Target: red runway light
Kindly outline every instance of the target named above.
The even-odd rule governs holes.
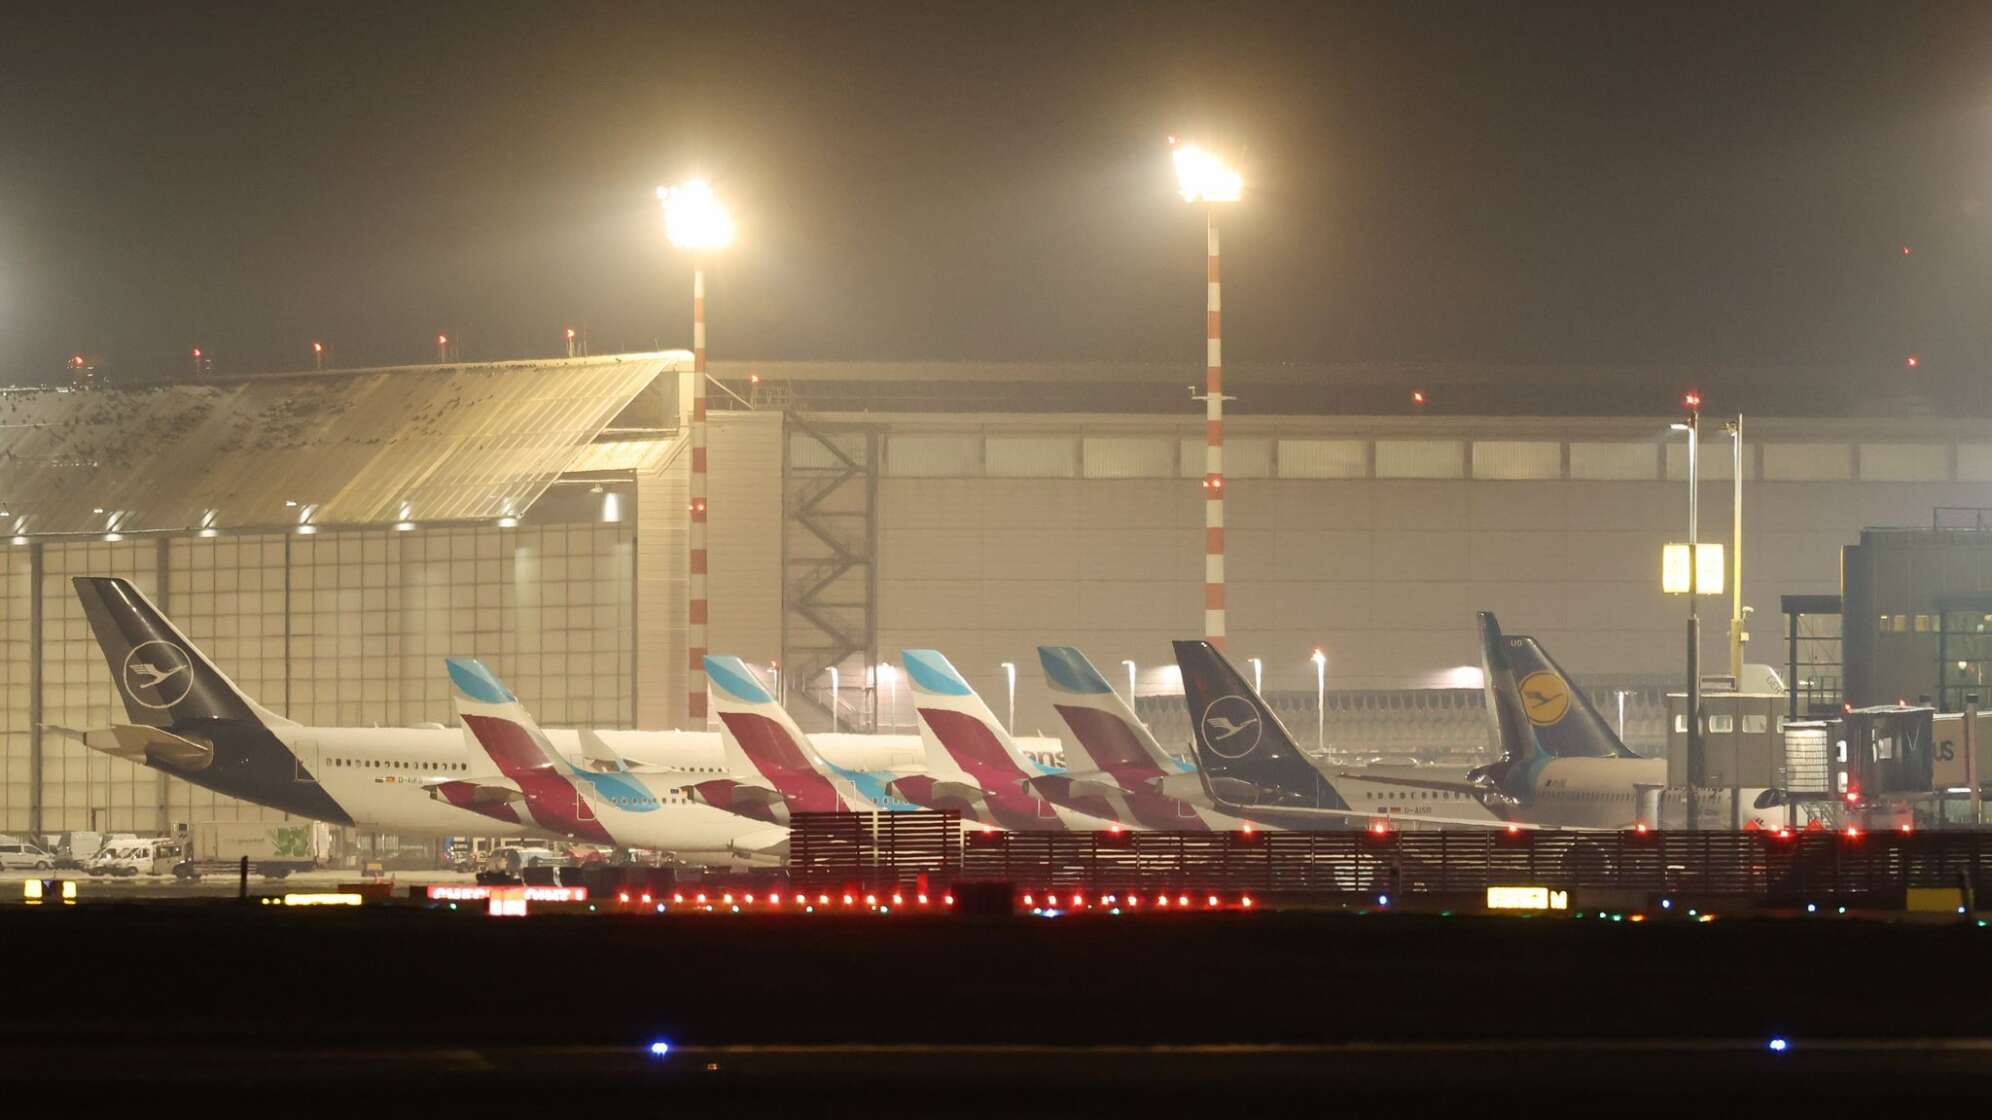
[[[923,893],[917,896],[917,903],[922,906],[928,905],[930,903],[927,895]]]
[[[1511,836],[1518,836],[1522,831],[1518,825],[1511,824],[1506,827],[1507,834]]]
[[[875,907],[877,904],[876,896],[869,894],[865,896],[865,902],[868,907]]]
[[[1139,897],[1131,894],[1126,900],[1126,906],[1131,909],[1139,906],[1140,902]]]
[[[704,904],[707,900],[707,896],[704,892],[700,892],[695,897],[695,901],[700,904]],[[646,895],[646,902],[648,899]]]
[[[1188,896],[1184,895],[1185,896],[1179,896],[1178,901],[1178,906],[1183,907],[1189,905],[1189,901]]]
[[[1858,838],[1861,834],[1859,829],[1855,826],[1849,825],[1844,831],[1844,835],[1851,839]]]
[[[1075,894],[1072,899],[1072,908],[1079,908],[1084,906],[1084,896]]]
[[[951,893],[943,896],[943,906],[952,906],[955,900]]]
[[[1254,905],[1254,900],[1248,895],[1241,898],[1241,906],[1248,909]]]
[[[640,896],[640,901],[644,904],[649,904],[653,901],[651,895],[646,892]]]
[[[1023,896],[1023,903],[1027,906],[1035,906],[1034,895],[1028,893]]]
[[[768,899],[769,905],[779,905],[781,902],[781,895],[777,893],[769,895]]]
[[[1215,895],[1207,896],[1207,907],[1216,907],[1219,903],[1219,899]]]
[[[628,903],[630,900],[630,895],[626,892],[622,892],[618,894],[620,903]]]
[[[1157,906],[1165,908],[1169,905],[1169,898],[1165,895],[1160,895],[1157,900]]]
[[[845,906],[849,906],[854,904],[854,897],[849,894],[842,895],[842,901]]]
[[[684,895],[680,892],[674,892],[673,897],[673,902],[681,904],[684,902]]]
[[[899,894],[896,893],[890,897],[892,905],[899,906],[903,904],[903,897]]]

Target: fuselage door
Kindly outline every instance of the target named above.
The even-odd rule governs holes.
[[[314,783],[318,765],[319,746],[315,740],[304,739],[298,741],[293,749],[294,765],[294,781],[301,783]]]

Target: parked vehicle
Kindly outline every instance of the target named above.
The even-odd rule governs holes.
[[[331,842],[330,827],[322,822],[302,821],[294,823],[247,821],[198,821],[189,832],[184,857],[171,868],[180,879],[198,879],[208,874],[238,874],[242,859],[249,859],[251,873],[268,878],[283,878],[295,871],[316,869],[326,862]]]
[[[154,876],[168,874],[182,858],[183,846],[173,838],[158,837],[115,841],[108,844],[84,867],[88,874],[95,876],[130,877],[142,874]]]
[[[54,867],[55,855],[34,844],[20,840],[9,838],[0,841],[0,870],[48,870]]]

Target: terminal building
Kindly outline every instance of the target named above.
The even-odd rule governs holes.
[[[0,391],[0,626],[0,833],[168,832],[182,824],[263,813],[88,750],[57,731],[121,719],[112,683],[66,580],[82,573],[129,577],[262,704],[309,725],[451,722],[443,656],[484,657],[548,725],[684,726],[689,353],[668,353],[276,375],[183,384]],[[1165,743],[1187,740],[1168,643],[1203,630],[1203,414],[1182,392],[1194,371],[1076,364],[720,363],[710,398],[710,646],[768,667],[804,727],[912,729],[910,698],[890,665],[901,647],[940,647],[1002,713],[1012,665],[1018,729],[1059,735],[1033,653],[1039,642],[1078,644],[1116,681],[1128,679]],[[1645,418],[1558,415],[1582,395],[1521,379],[1515,392],[1437,391],[1421,414],[1395,388],[1321,392],[1340,372],[1234,369],[1227,431],[1229,651],[1242,666],[1252,658],[1297,740],[1350,756],[1467,755],[1486,746],[1472,612],[1494,609],[1508,631],[1537,635],[1641,751],[1665,750],[1664,693],[1679,688],[1685,603],[1660,592],[1660,550],[1686,533],[1686,454],[1662,392]],[[1982,506],[1992,484],[1992,421],[1931,416],[1860,417],[1749,415],[1745,451],[1744,593],[1754,613],[1749,660],[1781,665],[1780,596],[1840,596],[1842,551],[1871,527],[1927,525],[1936,507]],[[1705,423],[1701,539],[1728,542],[1731,487],[1729,444]],[[1706,666],[1721,664],[1727,603],[1704,600]],[[1937,616],[1938,603],[1885,611]]]

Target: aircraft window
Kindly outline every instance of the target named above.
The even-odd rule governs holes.
[[[1731,714],[1711,714],[1708,718],[1708,728],[1711,734],[1729,734],[1734,732],[1735,726],[1735,717]]]
[[[1747,714],[1742,717],[1742,729],[1745,734],[1762,734],[1768,729],[1768,716],[1761,714]]]

